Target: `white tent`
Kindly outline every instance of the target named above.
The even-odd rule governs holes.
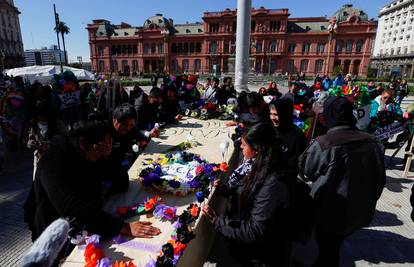
[[[60,74],[60,66],[48,65],[43,66],[33,66],[17,68],[6,70],[5,73],[9,76],[20,76],[27,80],[31,83],[38,81],[42,83],[50,83],[52,78],[54,74]],[[72,71],[78,80],[93,80],[95,79],[94,75],[90,72],[83,69],[79,69],[65,66],[63,68],[64,71],[68,70]]]

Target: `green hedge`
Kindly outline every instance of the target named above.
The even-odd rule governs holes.
[[[134,85],[141,86],[149,86],[151,85],[151,81],[149,80],[140,80],[136,81],[132,80],[123,80],[121,82],[123,87],[124,86],[136,86]]]

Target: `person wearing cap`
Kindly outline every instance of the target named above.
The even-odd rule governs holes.
[[[333,267],[338,266],[341,245],[346,238],[360,228],[369,225],[374,215],[377,201],[381,195],[385,182],[384,149],[382,145],[373,135],[360,131],[355,127],[356,119],[353,114],[353,107],[347,98],[330,96],[324,103],[324,115],[326,126],[328,130],[326,134],[318,137],[306,150],[299,159],[299,168],[300,176],[307,181],[311,182],[311,190],[310,195],[315,199],[316,205],[315,211],[316,215],[315,226],[316,239],[319,249],[319,255],[314,266],[328,266]]]

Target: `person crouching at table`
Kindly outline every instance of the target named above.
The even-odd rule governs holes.
[[[113,131],[112,138],[113,136],[112,151],[109,158],[111,162],[114,162],[118,165],[123,166],[127,171],[132,166],[140,151],[142,151],[148,143],[150,139],[140,132],[136,126],[137,124],[137,116],[135,108],[131,105],[125,102],[114,110],[112,123],[113,125]]]
[[[105,168],[100,163],[102,158],[110,153],[112,141],[110,125],[105,121],[94,119],[86,121],[81,121],[75,124],[68,137],[56,138],[52,143],[49,150],[43,155],[39,162],[37,172],[28,198],[24,206],[25,212],[25,220],[32,232],[32,241],[36,240],[49,224],[59,218],[67,218],[90,233],[98,234],[105,238],[110,238],[120,234],[137,237],[150,238],[160,233],[159,229],[152,227],[149,223],[139,222],[126,223],[119,218],[111,215],[103,210],[103,199],[102,192],[104,188],[103,181],[107,174]]]
[[[241,147],[244,158],[243,162],[231,175],[227,184],[218,185],[218,190],[230,196],[229,207],[225,215],[219,215],[208,205],[203,205],[203,212],[217,231],[224,236],[227,241],[231,255],[244,266],[288,266],[291,248],[288,211],[289,207],[289,189],[282,181],[282,166],[284,166],[279,142],[275,131],[272,125],[265,123],[254,124],[243,136]]]

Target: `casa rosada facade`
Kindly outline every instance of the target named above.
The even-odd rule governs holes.
[[[205,12],[202,18],[203,22],[180,24],[174,24],[173,19],[168,19],[159,14],[147,19],[142,26],[134,27],[126,23],[115,25],[104,19],[95,20],[87,26],[92,66],[93,70],[99,72],[119,72],[125,75],[132,75],[155,72],[178,73],[186,72],[203,74],[212,73],[234,73],[235,63],[236,21],[236,10],[227,9],[219,12]],[[346,4],[329,19],[325,17],[290,18],[289,9],[252,9],[251,24],[250,68],[252,72],[267,74],[303,73],[307,75],[324,74],[331,74],[340,68],[344,74],[350,73],[360,76],[366,76],[370,59],[377,26],[377,21],[369,20],[366,12]]]

